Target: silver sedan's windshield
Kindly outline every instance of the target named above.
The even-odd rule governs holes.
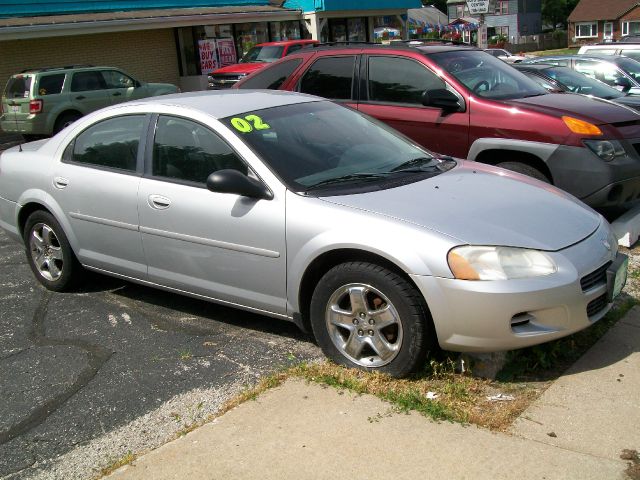
[[[498,59],[484,52],[475,50],[454,50],[428,55],[431,59],[460,82],[472,93],[480,97],[500,100],[515,99],[547,94],[546,90],[520,72]]]
[[[350,109],[324,101],[281,106],[247,113],[221,120],[242,138],[293,191],[307,191],[369,183],[378,183],[409,176],[419,179],[438,174],[456,164],[451,160],[438,160],[430,153],[414,144],[397,132]]]

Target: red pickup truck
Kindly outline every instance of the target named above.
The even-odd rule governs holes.
[[[240,79],[288,55],[310,46],[319,42],[315,40],[289,40],[285,41],[269,42],[258,44],[251,48],[242,58],[239,63],[223,67],[212,72],[208,77],[208,88],[216,90],[230,88]]]

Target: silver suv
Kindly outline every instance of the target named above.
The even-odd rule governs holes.
[[[65,67],[30,69],[10,77],[2,95],[0,125],[3,131],[22,134],[28,139],[43,135],[52,135],[86,114],[107,106],[135,99],[178,92],[178,88],[171,84],[141,82],[118,68],[73,65]]]

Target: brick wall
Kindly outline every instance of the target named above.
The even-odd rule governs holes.
[[[130,73],[137,79],[149,82],[163,82],[178,85],[179,75],[176,47],[172,29],[161,29],[127,32],[22,40],[0,41],[0,92],[4,87],[9,76],[27,68],[76,64],[87,64],[113,66],[118,67]]]

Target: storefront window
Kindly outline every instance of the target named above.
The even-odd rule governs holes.
[[[180,54],[180,72],[181,76],[199,75],[200,73],[198,69],[199,63],[199,53],[197,49],[197,43],[194,38],[194,32],[192,27],[185,27],[183,28],[177,28],[177,34],[178,46]]]
[[[354,42],[366,42],[367,40],[366,18],[348,18],[347,21],[347,26],[349,41]]]
[[[302,38],[301,35],[301,25],[299,21],[285,21],[281,22],[270,22],[271,40],[273,41],[277,41],[294,40]]]
[[[323,28],[321,35],[321,41],[338,42],[348,42],[367,41],[367,18],[337,18],[337,19],[328,19],[328,28]]]
[[[236,45],[239,51],[239,56],[244,56],[251,48],[257,44],[267,42],[269,41],[268,35],[267,22],[259,22],[257,23],[244,23],[235,25],[235,35]]]
[[[393,40],[399,40],[405,38],[405,27],[401,19],[397,16],[380,16],[378,17],[374,17],[374,41],[378,43],[387,43]]]

